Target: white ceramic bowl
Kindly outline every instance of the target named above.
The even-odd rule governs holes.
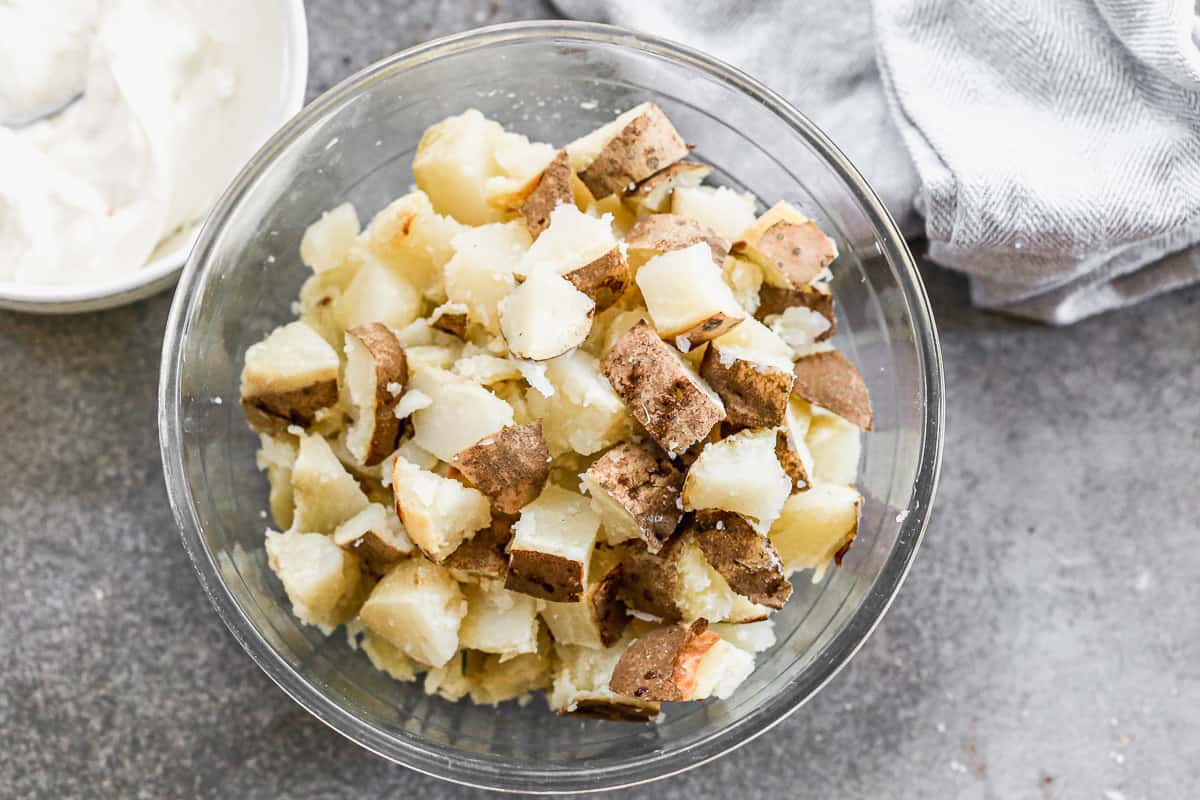
[[[0,281],[0,308],[34,313],[63,314],[101,310],[127,304],[159,292],[175,283],[200,230],[202,220],[198,220],[195,225],[160,244],[151,260],[135,273],[84,286],[58,285],[37,285]],[[265,109],[260,139],[264,142],[280,126],[298,112],[304,104],[308,73],[308,35],[303,0],[253,0],[254,2],[271,3],[277,11],[281,57],[275,61],[281,68],[278,84],[281,90],[274,107]]]

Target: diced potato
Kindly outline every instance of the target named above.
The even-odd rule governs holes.
[[[375,466],[396,449],[401,427],[395,411],[408,382],[407,355],[390,329],[377,322],[350,329],[345,338],[346,364],[343,383],[354,419],[346,434],[346,445],[358,466]]]
[[[546,362],[546,376],[555,390],[549,398],[535,389],[527,393],[526,402],[532,415],[542,420],[544,438],[553,456],[572,451],[584,455],[591,455],[618,441],[630,432],[631,421],[621,400],[601,373],[598,359],[580,350],[576,350]]]
[[[631,122],[646,112],[651,104],[643,103],[624,112],[614,119],[586,135],[575,140],[566,146],[571,159],[572,170],[580,172],[589,166],[608,143],[613,139]]]
[[[503,579],[506,575],[508,563],[507,546],[512,536],[512,519],[496,515],[488,527],[476,531],[472,537],[466,540],[449,556],[442,562],[460,582],[467,582],[479,578]]]
[[[422,191],[413,191],[391,203],[377,214],[359,238],[359,246],[405,278],[427,298],[439,302],[445,298],[442,276],[443,267],[453,255],[452,240],[465,227],[452,218],[436,213],[428,197]]]
[[[594,301],[564,278],[551,272],[539,272],[530,276],[499,303],[500,328],[511,352],[517,357],[541,361],[556,357],[577,347],[586,339],[596,307]]]
[[[569,645],[555,645],[558,656],[558,668],[554,676],[553,688],[548,699],[551,708],[559,713],[598,717],[603,719],[640,721],[654,718],[659,712],[659,703],[620,696],[608,687],[615,666],[632,640],[628,637],[608,648],[601,650]]]
[[[736,240],[755,220],[756,201],[752,194],[737,192],[726,187],[680,187],[672,194],[671,213],[691,218],[702,223],[730,242]]]
[[[792,586],[783,573],[782,560],[767,537],[754,531],[742,516],[730,512],[711,510],[705,510],[697,513],[687,526],[686,530],[700,548],[709,564],[726,580],[730,588],[753,603],[776,609],[782,608],[792,593]]]
[[[416,663],[402,651],[387,640],[369,631],[364,632],[361,647],[373,666],[398,681],[405,682],[415,681],[417,674]]]
[[[821,414],[813,416],[804,439],[813,461],[814,467],[812,474],[815,481],[841,485],[854,485],[857,481],[858,465],[861,453],[861,434],[860,429],[834,414]]]
[[[370,505],[358,482],[346,469],[322,436],[301,436],[297,458],[292,471],[291,483],[296,502],[293,529],[302,532],[332,534],[340,524]]]
[[[710,629],[724,640],[744,651],[751,653],[758,653],[769,649],[775,645],[776,641],[774,630],[774,622],[769,619],[739,624],[720,623],[711,625]]]
[[[665,168],[638,183],[634,189],[625,196],[626,202],[637,211],[643,213],[660,213],[669,209],[675,189],[698,186],[713,171],[711,166],[694,162],[680,161]]]
[[[551,458],[542,434],[542,423],[538,421],[525,425],[507,427],[496,433],[486,436],[474,445],[461,451],[451,463],[465,482],[483,492],[498,510],[507,514],[517,514],[522,507],[536,499],[541,493],[549,476]]]
[[[463,304],[467,310],[469,320],[494,333],[500,332],[499,304],[516,286],[515,275],[524,254],[528,251],[531,241],[524,225],[518,221],[506,223],[497,223],[468,229],[452,239],[454,255],[445,266],[445,292],[450,301]]]
[[[782,340],[754,318],[747,318],[727,333],[713,340],[704,354],[700,369],[701,376],[721,397],[726,409],[728,422],[737,427],[775,427],[783,424],[794,380],[789,348]]]
[[[333,535],[333,541],[340,547],[358,556],[364,568],[372,574],[382,575],[395,563],[413,551],[413,545],[394,510],[378,503],[372,503],[364,509],[338,526]]]
[[[334,302],[345,290],[361,265],[361,259],[350,258],[341,266],[310,276],[302,285],[299,296],[300,313],[298,318],[318,333],[331,347],[338,348],[342,347],[343,329],[338,323],[334,314]]]
[[[611,449],[589,467],[584,476],[584,483],[591,498],[592,508],[600,514],[607,542],[614,545],[634,538],[644,541],[651,552],[658,552],[664,543],[675,531],[682,515],[680,505],[683,477],[659,449],[648,443],[622,443]]]
[[[546,488],[538,499],[523,508],[519,519],[513,529],[514,535],[508,546],[510,561],[505,584],[506,588],[555,602],[575,602],[581,599],[588,580],[587,572],[599,526],[599,517],[589,508],[587,499],[575,492],[551,485]]]
[[[761,294],[764,278],[760,267],[747,259],[731,256],[726,258],[723,268],[723,273],[725,281],[730,287],[740,305],[750,314],[757,314],[761,304]]]
[[[565,149],[558,152],[530,186],[528,193],[521,199],[520,212],[529,233],[535,240],[549,226],[551,213],[561,204],[572,204],[574,200],[573,186],[576,179],[571,169],[569,155]],[[513,196],[511,200],[515,201],[517,197]]]
[[[795,381],[792,390],[794,395],[839,416],[863,430],[873,430],[873,412],[866,383],[860,373],[846,357],[836,350],[807,355],[796,361],[794,368]]]
[[[429,670],[424,677],[423,688],[426,694],[440,697],[450,702],[457,702],[469,694],[471,689],[471,684],[466,668],[469,652],[463,650],[445,664]]]
[[[651,318],[660,336],[666,339],[684,338],[694,345],[720,336],[746,318],[746,314],[723,279],[722,270],[713,263],[708,245],[697,243],[686,248],[669,252],[651,259],[638,270],[635,280],[643,295]]]
[[[685,621],[700,619],[734,623],[768,618],[770,611],[767,607],[754,603],[733,591],[726,579],[711,565],[698,545],[691,537],[685,537],[678,558],[678,578],[675,601],[680,613],[679,617]]]
[[[776,434],[774,430],[745,430],[719,441],[706,445],[689,470],[684,484],[683,499],[684,509],[691,510],[714,508],[745,515],[760,534],[766,534],[791,492],[791,482],[775,455]]]
[[[612,690],[620,695],[658,701],[686,701],[699,698],[697,691],[700,664],[712,648],[721,642],[718,636],[706,630],[707,620],[700,619],[688,625],[677,625],[658,628],[639,636],[622,655],[613,670],[609,685]],[[705,688],[711,691],[716,683],[715,676],[708,678]]]
[[[641,113],[631,119],[602,145],[584,169],[578,171],[579,177],[594,197],[602,199],[615,192],[624,192],[642,180],[686,156],[689,149],[660,108],[653,104],[647,104]],[[572,156],[579,152],[581,148],[576,148]],[[568,144],[568,151],[572,152],[572,146]]]
[[[454,658],[459,649],[459,628],[467,612],[468,604],[457,583],[444,568],[419,558],[402,561],[377,584],[359,611],[358,618],[369,630],[420,663],[432,667],[441,667]]]
[[[531,276],[543,271],[560,275],[595,302],[597,310],[604,310],[619,299],[629,284],[629,275],[623,252],[613,234],[611,216],[594,217],[580,212],[574,205],[565,204],[557,207],[550,215],[550,223],[522,258],[518,271],[522,276]]]
[[[310,326],[298,321],[275,329],[263,340],[248,348],[241,377],[241,401],[247,421],[252,428],[260,433],[283,434],[291,424],[306,428],[312,425],[319,411],[335,404],[337,400],[337,382],[340,360],[336,351]]]
[[[589,568],[590,582],[584,597],[579,602],[544,602],[541,613],[556,643],[596,648],[609,647],[619,640],[629,620],[624,602],[619,597],[622,569],[617,554],[606,548],[596,548]]]
[[[303,622],[319,627],[327,634],[338,625],[352,619],[362,598],[362,577],[357,560],[353,555],[344,551],[328,537],[318,533],[304,533],[292,531],[281,533],[269,531],[266,538],[266,549],[270,567],[283,584],[295,615]]]
[[[831,326],[827,318],[817,311],[801,306],[786,308],[781,314],[766,317],[766,322],[772,331],[790,347],[793,359],[809,355],[822,349],[821,343]]]
[[[504,213],[487,202],[487,181],[497,173],[494,161],[494,147],[505,131],[498,123],[487,119],[478,111],[471,109],[461,114],[449,117],[428,128],[422,137],[413,160],[413,172],[418,187],[425,192],[438,212],[451,215],[459,222],[469,225],[480,225],[504,220]]]
[[[378,322],[396,328],[404,328],[422,314],[422,300],[420,292],[400,274],[379,261],[369,260],[360,267],[347,287],[333,302],[333,315],[336,322],[344,331],[367,323]]]
[[[460,647],[509,656],[538,652],[538,602],[527,595],[509,591],[498,585],[483,586],[467,584],[461,588],[470,606],[459,630]]]
[[[428,556],[435,561],[443,560],[456,550],[464,540],[491,523],[490,503],[485,495],[454,480],[423,470],[401,458],[396,458],[393,465],[392,486],[395,495],[397,511],[411,540]]]
[[[266,471],[269,485],[269,508],[276,525],[282,529],[292,528],[295,502],[291,482],[292,473],[297,454],[297,443],[290,437],[273,437],[261,433],[260,438],[261,448],[256,454],[256,463],[259,469]]]
[[[755,311],[756,317],[771,326],[776,322],[771,317],[785,315],[790,309],[797,308],[816,313],[826,320],[825,326],[806,315],[793,315],[792,320],[782,322],[786,329],[801,329],[818,342],[825,341],[832,336],[836,328],[835,310],[832,294],[827,284],[818,281],[807,286],[797,289],[765,285],[758,290],[758,306]],[[747,264],[744,259],[737,259]]]
[[[324,213],[320,218],[306,229],[301,241],[300,250],[301,260],[315,272],[322,272],[340,266],[345,260],[360,230],[360,223],[354,206],[349,203],[345,203]]]
[[[822,232],[816,223],[782,200],[738,234],[733,251],[744,255],[762,267],[768,284],[787,288],[803,288],[815,281],[838,256],[836,243]]]
[[[630,266],[636,271],[653,257],[702,243],[708,246],[714,263],[719,266],[724,264],[729,252],[729,242],[718,235],[710,228],[690,218],[672,214],[654,214],[638,220],[624,237]]]
[[[492,174],[485,183],[484,194],[489,206],[508,212],[516,211],[535,186],[538,178],[554,159],[556,151],[551,145],[532,141],[523,135],[505,131],[494,140]]]
[[[856,534],[862,505],[861,495],[851,487],[817,483],[807,491],[792,495],[784,505],[780,516],[771,527],[770,539],[783,560],[787,574],[800,569],[813,569],[822,572],[831,559],[837,558],[848,549]]]
[[[510,658],[495,654],[468,653],[467,668],[471,686],[470,693],[472,701],[479,704],[492,705],[520,697],[534,691],[549,688],[552,680],[553,645],[543,636],[537,653],[530,653]]]
[[[485,437],[513,424],[513,412],[511,406],[479,385],[464,380],[447,372],[422,367],[413,370],[410,387],[427,395],[432,401],[428,407],[417,410],[412,415],[415,443],[444,461],[452,461],[457,454]]]
[[[747,677],[754,671],[755,659],[752,653],[743,650],[723,640],[719,640],[701,657],[695,673],[696,682],[693,699],[699,700],[714,697],[718,699],[728,699]]]

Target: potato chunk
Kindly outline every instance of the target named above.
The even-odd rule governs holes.
[[[647,213],[660,213],[669,209],[675,189],[696,187],[713,171],[711,166],[694,162],[681,161],[664,168],[638,183],[625,197],[627,203],[637,211]]]
[[[347,331],[345,342],[346,361],[345,382],[354,419],[346,434],[346,446],[360,465],[369,466],[377,465],[397,448],[401,425],[394,412],[409,380],[406,353],[390,329],[380,323],[369,323]]]
[[[672,214],[654,214],[637,221],[626,235],[624,241],[628,250],[628,257],[631,265],[635,270],[652,258],[672,251],[684,249],[698,243],[702,243],[708,246],[715,264],[722,266],[729,251],[729,243],[706,226],[692,219]]]
[[[704,354],[699,373],[721,397],[727,412],[727,420],[736,427],[774,427],[782,425],[794,380],[790,349],[782,340],[755,319],[748,318],[727,333],[713,340]]]
[[[479,577],[501,579],[505,577],[508,565],[507,546],[512,537],[513,518],[494,515],[490,525],[475,532],[473,536],[465,541],[441,563],[461,581]]]
[[[455,657],[459,649],[459,629],[468,609],[468,604],[458,585],[445,568],[418,558],[402,561],[377,584],[359,611],[358,618],[373,634],[379,636],[411,658],[430,667],[441,667]]]
[[[468,602],[468,612],[461,625],[459,635],[461,647],[508,656],[538,652],[538,605],[536,600],[527,595],[509,591],[498,585],[487,586],[467,584],[461,588]]]
[[[490,505],[487,498],[477,490],[466,487],[457,481],[423,470],[400,457],[393,462],[392,487],[395,497],[397,511],[411,540],[432,560],[441,561],[451,554],[468,538],[491,523]]]
[[[559,714],[569,714],[618,721],[643,721],[654,718],[659,712],[659,704],[654,701],[620,696],[608,687],[615,666],[632,640],[628,637],[603,650],[570,645],[555,644],[558,664],[549,701],[550,706]]]
[[[787,288],[804,288],[819,277],[838,256],[836,243],[822,232],[817,225],[789,204],[781,201],[766,212],[740,234],[732,247],[734,252],[743,254],[761,266],[768,282],[772,285]]]
[[[601,369],[618,395],[622,398],[632,414],[658,444],[670,454],[681,452],[707,436],[714,426],[725,417],[726,411],[718,395],[702,381],[676,351],[667,345],[643,322],[634,326],[612,346],[602,362]]]
[[[792,391],[794,395],[834,413],[863,430],[873,430],[873,414],[866,384],[859,372],[844,355],[835,351],[815,353],[798,360],[794,367],[795,381]]]
[[[698,513],[687,528],[711,566],[725,578],[731,589],[754,603],[777,609],[782,608],[792,593],[792,587],[784,575],[782,561],[767,537],[758,533],[739,515],[730,512],[706,510]]]
[[[292,529],[299,531],[332,534],[340,524],[370,505],[358,482],[346,469],[334,453],[328,442],[321,436],[311,435],[301,437],[297,458],[292,471],[291,482],[296,505]]]
[[[516,357],[540,361],[553,358],[577,347],[587,338],[595,308],[595,302],[564,278],[550,271],[539,271],[532,275],[499,303],[500,327],[511,351]]]
[[[756,660],[751,653],[743,650],[724,640],[719,640],[702,656],[695,670],[695,688],[692,699],[700,700],[714,697],[718,699],[728,699],[753,671]]]
[[[514,526],[514,535],[508,546],[509,564],[505,585],[508,589],[555,602],[578,602],[582,597],[587,581],[587,572],[599,524],[599,516],[590,510],[587,500],[579,494],[551,485],[546,488],[538,499],[523,508],[519,519]]]
[[[857,533],[863,498],[854,488],[817,483],[808,491],[792,495],[784,505],[780,516],[771,527],[770,539],[782,559],[787,575],[798,569],[816,569],[820,575],[831,559],[840,560],[842,554],[848,549]]]
[[[589,568],[589,585],[582,600],[571,603],[545,602],[541,613],[555,642],[594,648],[610,647],[621,638],[629,620],[624,602],[619,597],[622,569],[618,555],[606,548],[597,548]]]
[[[394,510],[378,503],[373,503],[339,525],[334,532],[332,541],[340,547],[358,556],[364,568],[372,574],[382,575],[395,563],[413,551],[414,547]]]
[[[631,421],[622,402],[602,373],[598,359],[582,350],[575,350],[546,362],[546,377],[553,390],[548,398],[538,389],[531,389],[526,396],[529,412],[542,421],[544,436],[551,454],[555,456],[572,451],[584,456],[596,453],[629,435]]]
[[[721,269],[712,260],[710,247],[702,242],[652,258],[638,270],[635,280],[641,291],[654,326],[662,338],[687,340],[692,346],[721,336],[748,316],[724,281]]]
[[[571,166],[569,153],[564,149],[558,152],[554,158],[538,177],[530,192],[521,204],[520,211],[530,236],[536,240],[549,225],[552,212],[560,205],[573,203],[573,185],[574,177]]]
[[[392,202],[377,214],[360,236],[358,246],[406,279],[427,298],[439,302],[445,298],[442,271],[444,266],[455,253],[450,242],[466,228],[451,217],[436,213],[427,195],[420,191],[413,191]]]
[[[642,112],[631,119],[600,147],[594,158],[578,175],[595,198],[602,199],[615,192],[622,192],[669,165],[686,157],[689,149],[660,108],[653,104],[647,104]]]
[[[315,272],[322,272],[339,266],[345,261],[349,251],[360,231],[360,223],[354,206],[349,203],[344,203],[324,213],[321,217],[306,229],[300,244],[300,259]]]
[[[531,240],[525,228],[518,222],[492,224],[468,229],[454,237],[452,241],[454,256],[445,264],[445,292],[449,301],[465,306],[468,319],[493,333],[500,332],[499,304],[516,286],[516,274],[523,255],[529,248]]]
[[[688,471],[683,488],[683,505],[686,510],[720,509],[741,514],[749,519],[755,530],[762,534],[767,533],[791,491],[791,482],[775,455],[776,434],[774,430],[745,430],[717,442],[706,445]]]
[[[861,450],[861,433],[858,428],[840,417],[832,414],[818,414],[813,416],[805,437],[805,444],[809,450],[814,467],[812,473],[814,481],[842,485],[851,485],[856,483]]]
[[[715,634],[707,631],[707,621],[700,619],[690,624],[658,628],[637,638],[621,656],[612,673],[610,688],[620,695],[655,701],[684,701],[695,699],[697,684],[697,672],[701,659],[721,639]]]
[[[684,477],[657,448],[649,444],[622,443],[608,451],[590,466],[584,476],[584,483],[590,496],[592,508],[601,516],[607,543],[615,544],[632,539],[643,540],[650,552],[658,552],[677,527],[683,512],[679,506]]]
[[[672,194],[671,213],[696,220],[711,229],[727,241],[733,242],[754,222],[756,202],[752,194],[738,192],[726,187],[680,187]]]
[[[355,556],[344,551],[328,537],[321,534],[291,531],[284,533],[269,531],[265,540],[269,566],[283,584],[294,613],[301,621],[318,627],[328,634],[336,626],[351,619],[361,601],[362,576]]]
[[[581,292],[589,296],[601,311],[615,303],[629,286],[629,275],[623,249],[613,234],[610,216],[595,217],[581,212],[572,204],[563,204],[551,211],[548,226],[524,255],[518,268],[518,275],[531,276],[542,271],[551,272],[565,278]]]
[[[420,292],[401,274],[377,260],[372,259],[361,265],[347,287],[333,302],[333,317],[338,326],[344,331],[376,321],[394,328],[403,328],[419,317],[422,310],[422,300]]]
[[[297,321],[275,329],[263,340],[248,348],[241,377],[241,400],[244,413],[251,428],[261,433],[282,434],[293,424],[305,428],[312,425],[319,410],[335,405],[337,398],[337,381],[340,361],[337,353],[320,334],[304,322]]]
[[[497,433],[488,435],[472,446],[460,452],[451,463],[469,483],[487,495],[498,510],[513,515],[541,494],[548,478],[551,458],[542,435],[541,421],[525,425],[506,427]]]
[[[426,367],[413,370],[411,378],[411,389],[419,391],[431,399],[430,404],[413,412],[414,443],[446,462],[452,461],[456,455],[485,437],[513,424],[513,411],[510,405],[479,385],[465,380],[445,371]]]
[[[757,318],[770,326],[772,316],[783,316],[790,313],[797,319],[804,319],[804,328],[811,333],[814,341],[818,342],[828,340],[836,332],[836,323],[833,297],[827,285],[816,283],[797,289],[772,286],[763,286],[758,290],[759,303],[754,313]],[[798,315],[790,309],[801,309],[820,316],[827,322],[822,324],[806,315]],[[794,329],[800,323],[791,321],[787,326]]]

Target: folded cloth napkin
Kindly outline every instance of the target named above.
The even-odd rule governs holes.
[[[825,0],[554,0],[568,16],[614,22],[696,46],[738,66],[777,89],[828,133],[866,175],[907,234],[919,233],[921,212],[931,260],[969,274],[975,304],[1062,325],[1200,280],[1200,138],[1200,30],[1193,0],[886,0]]]

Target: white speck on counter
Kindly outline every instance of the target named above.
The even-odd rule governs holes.
[[[593,100],[587,100],[579,103],[579,107],[584,110],[591,111],[596,109],[599,105],[597,101]]]
[[[337,145],[341,138],[335,136],[325,145],[324,150],[327,151],[331,149]]]
[[[1105,800],[1126,800],[1125,795],[1119,791],[1114,789],[1104,790],[1104,795]]]
[[[947,728],[944,723],[938,722],[935,727],[937,732],[941,734],[946,733]]]
[[[965,765],[953,759],[949,764],[949,768],[954,772],[959,773],[966,773],[967,769]]]

